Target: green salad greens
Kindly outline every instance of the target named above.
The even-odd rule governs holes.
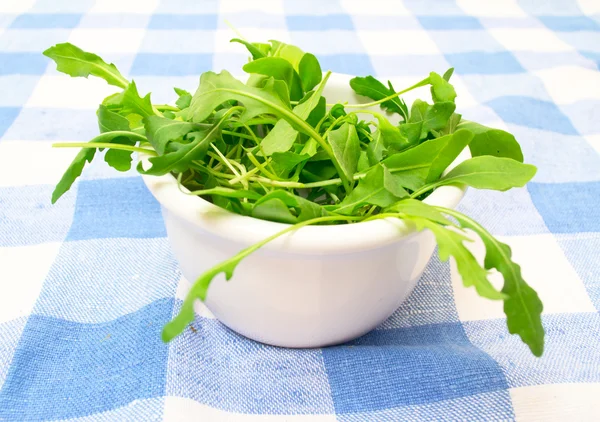
[[[138,173],[150,175],[173,174],[185,193],[196,195],[234,213],[291,225],[285,230],[246,249],[204,273],[192,287],[178,315],[163,328],[163,340],[167,342],[179,334],[194,320],[193,301],[205,299],[212,279],[223,272],[228,280],[241,260],[276,237],[306,225],[327,224],[350,224],[381,218],[397,218],[409,222],[418,230],[429,230],[435,235],[441,260],[454,258],[465,286],[472,287],[484,298],[503,301],[509,332],[520,336],[535,356],[543,355],[544,331],[541,320],[542,304],[537,294],[523,279],[519,265],[512,261],[510,247],[496,239],[479,224],[456,210],[432,206],[421,201],[436,188],[447,185],[465,185],[480,189],[506,190],[523,186],[536,174],[536,167],[524,163],[520,145],[511,134],[462,119],[456,112],[456,92],[450,81],[453,68],[441,75],[434,72],[409,88],[398,91],[390,82],[384,83],[371,76],[353,78],[349,85],[356,93],[373,101],[361,104],[329,103],[322,93],[332,72],[323,73],[316,57],[295,46],[277,41],[255,43],[233,39],[247,48],[251,57],[242,69],[250,75],[245,84],[226,71],[202,73],[195,94],[176,88],[174,105],[153,105],[149,94],[141,96],[134,81],[126,79],[114,65],[69,43],[57,44],[43,53],[56,62],[58,70],[74,77],[96,76],[122,90],[104,99],[97,111],[100,135],[86,143],[54,144],[81,149],[52,193],[53,204],[68,190],[87,164],[93,160],[97,150],[106,150],[104,160],[119,172],[131,169],[133,151],[149,155],[147,165],[137,164]],[[399,95],[420,87],[429,87],[432,101],[416,100],[409,107]],[[482,239],[486,250],[482,266],[465,245],[472,241],[473,232]],[[501,272],[505,285],[498,291],[488,278],[494,272]],[[466,147],[472,157],[444,172]],[[399,124],[390,122],[392,115]]]

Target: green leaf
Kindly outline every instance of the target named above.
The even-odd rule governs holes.
[[[423,121],[417,121],[419,122],[408,123],[404,123],[399,126],[399,130],[402,136],[406,138],[410,147],[418,144],[421,138],[421,134],[423,130]]]
[[[471,132],[463,130],[460,130],[449,136],[448,140],[445,144],[432,158],[431,164],[425,182],[430,183],[440,178],[444,170],[452,163],[471,141],[473,137]]]
[[[65,73],[73,77],[83,77],[87,78],[90,75],[101,78],[111,85],[123,88],[127,87],[129,83],[120,73],[114,64],[108,64],[98,56],[94,54],[86,52],[75,46],[69,43],[60,43],[44,51],[43,54],[56,62],[58,71]]]
[[[96,149],[94,148],[83,148],[76,156],[65,172],[60,180],[57,184],[52,194],[52,203],[54,204],[62,195],[68,191],[74,182],[81,174],[86,162],[91,163],[95,155]],[[107,132],[100,135],[90,141],[90,143],[121,143],[117,141],[124,138],[123,131],[116,131],[114,132]],[[142,136],[131,133],[132,138],[139,140],[140,139],[146,139]],[[121,163],[116,163],[112,160],[109,164],[115,164],[116,168],[120,167]],[[116,161],[122,160],[122,157],[116,157]]]
[[[247,190],[241,189],[233,189],[219,186],[215,186],[202,190],[203,191],[191,192],[195,195],[206,196],[214,195],[229,198],[246,198],[254,200],[258,200],[263,197],[258,193],[254,191]]]
[[[287,205],[279,198],[270,198],[256,203],[252,210],[252,217],[258,218],[270,221],[292,224],[296,223],[297,219],[289,210]]]
[[[148,140],[152,146],[159,155],[165,154],[168,150],[169,143],[184,136],[193,131],[199,130],[199,126],[189,122],[179,121],[157,116],[149,116],[144,119],[146,134]]]
[[[277,80],[285,82],[289,90],[289,95],[292,100],[299,100],[303,94],[302,86],[300,78],[290,62],[280,57],[264,57],[249,62],[243,66],[243,70],[248,73],[259,74],[272,77]]]
[[[100,104],[97,114],[100,132],[103,133],[114,131],[129,131],[130,127],[129,120],[122,116],[109,110],[106,106]],[[127,171],[131,168],[132,156],[132,152],[128,151],[113,149],[109,149],[104,156],[104,160],[112,167],[119,171]],[[125,136],[119,138],[115,138],[112,143],[134,146],[138,141]]]
[[[356,170],[360,153],[360,144],[355,127],[345,122],[340,128],[329,132],[328,139],[334,154],[340,166],[340,168],[348,180],[352,180],[354,174]]]
[[[533,178],[537,170],[535,166],[521,163],[513,159],[489,156],[479,156],[464,161],[458,165],[436,183],[437,186],[452,184],[464,184],[479,189],[487,189],[503,191],[516,187],[522,187]]]
[[[136,113],[143,117],[154,115],[154,113],[149,94],[142,98],[139,94],[136,85],[133,80],[123,92],[122,105],[122,114]]]
[[[371,166],[369,160],[367,151],[361,151],[360,154],[357,166],[357,171],[360,172],[364,172],[368,170]]]
[[[383,212],[388,213],[396,212],[411,216],[416,216],[428,219],[430,221],[444,225],[451,226],[452,222],[442,215],[442,213],[435,208],[418,200],[409,198],[405,198],[384,209]]]
[[[356,77],[350,80],[350,87],[358,94],[370,98],[376,101],[380,100],[394,94],[393,88],[389,88],[372,76],[365,77]],[[381,108],[391,112],[399,113],[407,121],[406,106],[398,96],[381,104]]]
[[[463,281],[464,287],[474,287],[479,295],[486,298],[494,300],[501,300],[505,298],[504,294],[497,291],[488,279],[488,272],[480,266],[476,259],[468,249],[464,245],[465,242],[472,242],[471,239],[454,227],[447,227],[419,215],[413,216],[406,214],[407,218],[415,223],[418,230],[428,229],[434,234],[438,248],[438,254],[441,261],[446,261],[452,256],[455,260],[458,271]]]
[[[128,151],[121,150],[115,149],[108,149],[105,154],[104,159],[110,166],[118,171],[124,172],[131,169],[132,159],[132,152]],[[133,139],[126,137],[115,138],[111,143],[118,144],[133,146],[136,145],[137,141]]]
[[[53,191],[51,201],[53,205],[59,198],[70,189],[75,180],[80,176],[85,166],[86,162],[91,163],[96,153],[96,149],[82,149],[76,156],[65,172]]]
[[[456,106],[453,102],[439,102],[432,105],[418,99],[413,102],[409,123],[422,122],[421,139],[425,138],[430,131],[443,129],[447,124],[448,120],[455,110]]]
[[[443,75],[443,79],[447,81],[449,81],[454,72],[454,68],[449,68]]]
[[[282,153],[276,152],[272,154],[272,159],[271,164],[274,170],[276,175],[283,178],[287,178],[290,171],[294,169],[297,165],[308,160],[311,157],[307,154],[299,154],[287,151]]]
[[[106,106],[101,104],[98,109],[96,114],[97,114],[98,123],[100,132],[102,133],[120,130],[123,131],[128,131],[130,128],[129,124],[129,120],[121,115],[112,111]]]
[[[190,105],[192,97],[191,93],[185,90],[178,88],[174,88],[174,90],[179,97],[176,101],[176,106],[181,110],[186,109]]]
[[[230,40],[230,42],[234,42],[242,44],[246,47],[252,56],[253,59],[256,60],[267,56],[266,55],[263,51],[262,52],[260,47],[255,44],[246,41],[238,38],[235,38]]]
[[[460,114],[454,113],[453,113],[449,119],[446,125],[440,132],[441,135],[445,135],[454,133],[457,129],[457,127],[460,122],[462,117]]]
[[[429,77],[431,85],[431,93],[434,103],[447,102],[454,102],[457,95],[453,86],[444,78],[435,72],[431,72]]]
[[[289,44],[283,43],[279,41],[273,40],[269,40],[272,46],[270,50],[270,55],[273,57],[279,57],[284,59],[291,63],[293,67],[296,71],[299,71],[299,64],[305,54],[301,49],[296,46]]]
[[[203,159],[211,142],[217,138],[220,129],[218,124],[209,129],[202,129],[188,134],[193,140],[187,144],[177,144],[178,148],[174,151],[148,159],[151,165],[150,169],[143,169],[142,162],[138,163],[137,169],[141,174],[156,175],[163,175],[175,170],[183,171],[188,168],[191,161]]]
[[[297,222],[307,221],[316,218],[330,215],[323,207],[313,202],[284,190],[275,190],[266,195],[255,203],[258,205],[276,199],[282,203],[287,207],[294,208],[298,215]]]
[[[329,211],[333,211],[340,214],[347,215],[351,215],[359,208],[366,204],[376,205],[382,207],[386,207],[396,202],[400,199],[408,196],[408,193],[403,189],[396,176],[391,173],[381,165],[376,165],[359,181],[358,186],[339,204],[334,206],[324,207]]]
[[[303,90],[307,92],[311,90],[321,82],[322,78],[322,71],[318,60],[313,54],[309,53],[305,53],[299,63],[298,69],[298,73],[300,77]]]
[[[384,145],[384,138],[382,135],[380,130],[378,130],[373,133],[373,137],[372,141],[368,145],[366,151],[370,166],[373,166],[381,162],[384,157],[387,153],[387,151]]]
[[[272,114],[278,117],[283,117],[286,111],[291,112],[289,105],[284,103],[272,84],[268,84],[261,88],[247,86],[235,78],[228,72],[224,70],[218,74],[209,71],[202,74],[199,87],[192,99],[191,105],[187,110],[194,122],[204,122],[218,106],[228,101],[233,100],[241,102],[246,108],[238,120],[243,123],[254,117],[264,114]]]
[[[404,187],[415,191],[423,186],[428,178],[434,178],[440,174],[456,157],[460,153],[461,145],[465,145],[471,138],[471,134],[467,131],[458,131],[453,134],[430,140],[419,145],[399,153],[394,154],[381,161],[392,173],[402,176],[402,182]]]
[[[383,146],[387,149],[397,151],[401,151],[405,149],[410,146],[408,139],[402,135],[399,129],[391,124],[388,119],[383,116],[379,114],[375,114],[378,121],[378,129],[382,138],[383,142]]]
[[[261,142],[262,150],[267,157],[275,152],[284,152],[289,150],[296,141],[299,132],[286,120],[281,119],[277,122],[274,127],[269,133]],[[323,90],[326,82],[326,80],[319,85],[318,90],[308,93],[299,104],[294,107],[293,112],[298,117],[303,120],[308,120],[313,111],[325,107],[325,100],[320,96]]]
[[[499,241],[479,224],[470,218],[456,211],[443,208],[438,208],[443,212],[450,215],[458,220],[462,227],[471,229],[480,236],[485,246],[486,252],[484,263],[486,269],[495,269],[501,273],[504,279],[504,285],[502,291],[507,297],[504,301],[504,311],[507,317],[508,330],[512,334],[518,334],[524,343],[528,345],[533,354],[539,357],[543,355],[545,334],[541,319],[543,305],[537,293],[523,279],[520,266],[511,259],[511,250],[509,246]]]
[[[487,155],[510,158],[523,163],[523,154],[520,146],[513,135],[500,129],[494,129],[469,121],[463,121],[458,126],[459,129],[465,129],[470,131],[475,135],[470,145],[471,154],[473,157]]]

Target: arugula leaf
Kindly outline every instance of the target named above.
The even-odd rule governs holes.
[[[149,94],[142,98],[139,94],[135,82],[131,80],[131,82],[124,91],[121,106],[122,104],[122,113],[126,114],[135,113],[143,117],[152,116],[154,113]]]
[[[403,175],[402,182],[404,187],[416,191],[425,184],[427,179],[435,178],[435,176],[441,174],[446,167],[457,157],[461,150],[470,140],[472,136],[469,131],[458,131],[453,134],[430,140],[419,145],[399,153],[394,154],[383,160],[382,164],[386,166],[393,174]]]
[[[261,143],[264,154],[268,156],[276,152],[284,152],[290,149],[298,137],[298,131],[292,127],[291,123],[282,119],[277,122],[271,132],[265,137]],[[325,101],[321,95],[328,79],[324,79],[316,91],[308,93],[292,111],[295,115],[304,120],[310,119],[313,110],[325,108]]]
[[[120,73],[114,64],[108,64],[98,56],[84,51],[72,44],[68,43],[60,43],[44,51],[43,54],[56,62],[58,71],[65,73],[73,77],[87,77],[91,75],[104,79],[108,83],[117,87],[126,88],[129,83]]]
[[[234,42],[242,44],[246,47],[252,56],[253,59],[255,60],[266,57],[266,53],[262,51],[260,47],[256,44],[254,43],[250,43],[244,40],[237,38],[235,38],[230,40],[230,42]]]
[[[370,166],[373,166],[379,163],[384,157],[388,153],[384,145],[384,138],[380,130],[374,132],[372,140],[367,147],[367,151],[366,151]]]
[[[74,182],[81,174],[85,166],[86,162],[91,163],[95,155],[96,148],[83,148],[76,156],[65,172],[60,180],[57,184],[52,194],[52,203],[54,204],[62,195],[68,191]],[[113,132],[106,132],[89,141],[90,144],[99,143],[109,143],[117,141],[125,136],[130,136],[136,140],[145,139],[143,136],[132,133],[126,133],[122,131],[115,131]],[[119,164],[115,164],[115,168],[119,167]]]
[[[528,345],[532,353],[538,357],[542,356],[544,348],[544,330],[541,319],[543,305],[537,293],[523,279],[520,266],[511,259],[511,250],[509,246],[497,240],[479,224],[470,218],[454,210],[438,207],[440,211],[457,219],[462,227],[471,229],[480,236],[484,243],[486,250],[484,264],[486,269],[497,269],[504,277],[504,286],[502,291],[507,297],[504,301],[504,311],[507,317],[508,330],[512,334],[518,334],[524,343]]]
[[[387,87],[382,83],[370,75],[366,77],[356,77],[350,80],[350,86],[358,95],[362,95],[377,101],[387,97],[395,93],[390,82],[390,88]],[[382,108],[388,111],[398,113],[403,117],[405,121],[408,120],[408,116],[406,106],[398,96],[381,104],[381,108]]]
[[[461,121],[462,117],[460,114],[454,113],[453,113],[449,119],[446,126],[441,130],[440,131],[440,135],[445,135],[454,133],[457,129],[458,125]]]
[[[299,65],[302,59],[305,54],[301,49],[296,46],[289,44],[283,43],[279,41],[273,40],[269,40],[272,46],[270,50],[270,56],[283,58],[292,64],[293,68],[297,71],[299,70]]]
[[[306,161],[311,157],[307,154],[298,154],[290,151],[282,152],[274,152],[271,157],[272,157],[271,165],[275,171],[276,175],[283,178],[287,178],[290,171],[294,169],[297,165]]]
[[[271,241],[283,235],[308,225],[331,221],[342,220],[352,221],[354,217],[332,216],[325,216],[311,219],[298,223],[283,230],[243,250],[234,256],[218,264],[207,271],[198,278],[188,293],[183,303],[179,314],[163,327],[162,338],[163,342],[168,342],[178,335],[182,333],[186,326],[194,320],[195,316],[193,305],[196,299],[205,300],[212,279],[220,273],[224,273],[226,280],[230,280],[237,265],[245,258]]]
[[[408,139],[402,135],[399,129],[391,124],[385,117],[380,114],[375,115],[378,121],[378,129],[382,138],[384,147],[391,150],[397,151],[401,151],[405,149],[410,146]]]
[[[464,242],[472,242],[470,238],[460,232],[455,228],[451,228],[417,215],[413,216],[405,214],[406,218],[415,223],[417,230],[429,229],[434,234],[438,248],[438,254],[441,261],[446,261],[452,256],[455,260],[458,271],[463,281],[464,287],[474,287],[479,295],[486,298],[494,300],[503,300],[506,296],[502,293],[497,291],[488,279],[488,272],[480,266],[476,259],[468,249],[464,246]],[[400,213],[404,214],[402,209]]]
[[[270,198],[257,202],[252,209],[252,216],[266,220],[284,223],[293,224],[297,222],[297,218],[290,212],[287,205],[279,198]]]
[[[411,123],[404,123],[399,126],[399,130],[402,136],[406,138],[408,142],[408,147],[413,146],[418,144],[421,139],[421,135],[423,131],[423,121],[419,121]]]
[[[321,82],[322,78],[322,71],[318,60],[313,54],[309,53],[305,53],[299,63],[298,68],[298,73],[301,80],[301,84],[304,91],[307,92],[311,90]]]
[[[425,182],[428,183],[439,179],[443,172],[458,156],[472,140],[473,136],[471,132],[463,130],[459,130],[451,135],[448,140],[432,158],[428,173]]]
[[[190,106],[187,110],[192,121],[197,123],[205,121],[218,106],[231,100],[240,101],[246,108],[240,116],[238,120],[242,123],[262,114],[271,114],[280,118],[284,116],[286,110],[292,113],[289,104],[284,103],[272,84],[268,84],[261,88],[247,86],[235,78],[228,72],[224,70],[218,74],[209,71],[202,74],[199,87],[192,99]]]
[[[351,180],[356,170],[360,153],[360,146],[355,127],[345,122],[339,129],[333,130],[329,133],[328,139],[334,154],[340,165],[340,168],[348,180]]]
[[[59,198],[70,189],[75,180],[80,176],[85,166],[86,162],[91,163],[95,155],[96,149],[82,149],[76,156],[65,172],[53,191],[51,201],[53,205]]]
[[[323,207],[311,201],[283,190],[276,190],[269,193],[255,203],[256,205],[260,205],[264,203],[269,202],[276,199],[287,207],[294,208],[298,215],[295,222],[302,222],[321,217],[330,215]],[[292,223],[291,219],[289,222]]]
[[[422,123],[421,139],[425,138],[430,131],[443,129],[446,125],[449,119],[455,111],[456,105],[452,102],[439,102],[432,105],[418,99],[413,102],[409,123],[423,122]]]
[[[149,116],[144,119],[146,134],[148,140],[158,154],[163,155],[168,151],[169,143],[174,140],[181,138],[191,132],[199,129],[198,125],[188,122],[172,120],[167,118],[156,116]]]
[[[130,131],[129,120],[124,117],[111,111],[105,105],[100,105],[97,114],[100,132],[103,133],[114,131]],[[112,167],[119,171],[127,171],[131,168],[132,156],[132,152],[128,151],[113,149],[109,149],[104,156],[104,160]],[[112,143],[134,146],[137,142],[137,139],[132,139],[126,136],[122,136],[112,140]]]
[[[243,66],[243,70],[248,73],[260,74],[265,76],[272,77],[277,80],[280,80],[285,82],[289,90],[289,95],[291,100],[299,100],[303,95],[302,83],[297,73],[290,62],[280,57],[264,57],[249,62]]]
[[[458,129],[465,129],[470,131],[475,135],[470,145],[471,154],[475,157],[477,156],[490,155],[498,157],[502,157],[511,158],[523,163],[523,155],[519,144],[513,135],[500,129],[495,129],[484,126],[474,122],[464,121],[458,125]]]
[[[444,80],[449,81],[454,72],[454,68],[449,68],[443,75],[443,79],[446,79]]]
[[[178,98],[176,101],[176,106],[181,110],[185,109],[189,106],[191,102],[192,96],[188,91],[178,88],[174,88],[174,90],[178,96]]]
[[[189,134],[193,140],[187,144],[177,144],[178,148],[174,151],[156,157],[152,157],[148,159],[151,165],[150,169],[144,169],[141,161],[138,164],[137,169],[139,173],[150,175],[163,175],[173,171],[182,172],[192,161],[203,159],[211,142],[216,139],[219,133],[219,124],[215,124],[211,129],[200,129]]]
[[[402,187],[398,177],[389,172],[384,166],[379,164],[374,167],[359,181],[358,185],[339,205],[335,206],[325,207],[329,211],[333,211],[340,214],[347,215],[353,214],[357,209],[366,204],[376,205],[380,207],[386,207],[395,203],[400,199],[409,195]]]
[[[490,189],[494,190],[505,191],[515,187],[522,187],[533,178],[537,170],[535,166],[521,163],[513,159],[489,156],[479,156],[464,161],[458,165],[436,183],[437,186],[460,183],[466,184],[478,189]]]
[[[400,213],[411,216],[418,216],[439,224],[446,226],[451,226],[452,222],[442,215],[442,213],[435,208],[418,200],[409,198],[405,198],[387,207],[382,211],[385,213]]]
[[[444,78],[435,72],[431,72],[429,78],[431,85],[431,93],[434,103],[447,102],[454,102],[457,95],[453,86]]]

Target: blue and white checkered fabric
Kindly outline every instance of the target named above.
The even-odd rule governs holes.
[[[600,37],[600,1],[592,0],[325,1],[257,0],[198,1],[142,0],[0,0],[0,421],[61,420],[79,421],[144,420],[256,421],[269,414],[268,421],[539,420],[597,420],[600,414]],[[98,133],[94,110],[103,97],[114,91],[102,81],[68,78],[40,53],[55,43],[69,41],[114,63],[157,102],[173,101],[172,86],[195,89],[201,71],[239,68],[247,57],[242,47],[228,43],[233,34],[223,21],[228,20],[249,40],[287,40],[318,56],[324,68],[343,73],[388,77],[413,82],[433,70],[440,72],[454,66],[458,108],[465,118],[512,131],[521,143],[527,160],[540,168],[528,187],[503,193],[470,190],[460,207],[511,246],[527,280],[540,293],[545,305],[546,353],[536,360],[518,338],[507,333],[500,304],[483,300],[461,286],[454,267],[434,258],[412,296],[384,325],[348,345],[315,350],[285,350],[247,340],[220,325],[207,311],[198,316],[196,332],[189,331],[166,346],[158,334],[180,304],[185,285],[167,242],[159,207],[134,171],[120,175],[99,160],[85,171],[81,181],[54,206],[50,206],[50,192],[76,151],[50,148],[52,141],[87,141]]]

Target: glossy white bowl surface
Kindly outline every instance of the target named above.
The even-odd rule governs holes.
[[[304,227],[277,239],[243,260],[238,266],[231,280],[225,281],[223,273],[216,277],[209,288],[206,305],[223,324],[246,337],[268,344],[287,347],[319,347],[345,342],[365,334],[387,319],[410,294],[430,259],[436,245],[431,232],[417,232],[399,220],[387,219],[346,225]],[[191,282],[212,266],[234,255],[242,249],[286,228],[286,224],[265,221],[228,212],[200,198],[182,193],[173,175],[143,177],[145,184],[161,205],[169,241],[185,278]],[[332,74],[323,94],[329,102],[362,103],[370,100],[355,95],[348,84],[349,75]],[[465,188],[449,186],[436,189],[424,202],[454,209],[464,195]],[[467,156],[466,152],[455,161],[454,166]]]

